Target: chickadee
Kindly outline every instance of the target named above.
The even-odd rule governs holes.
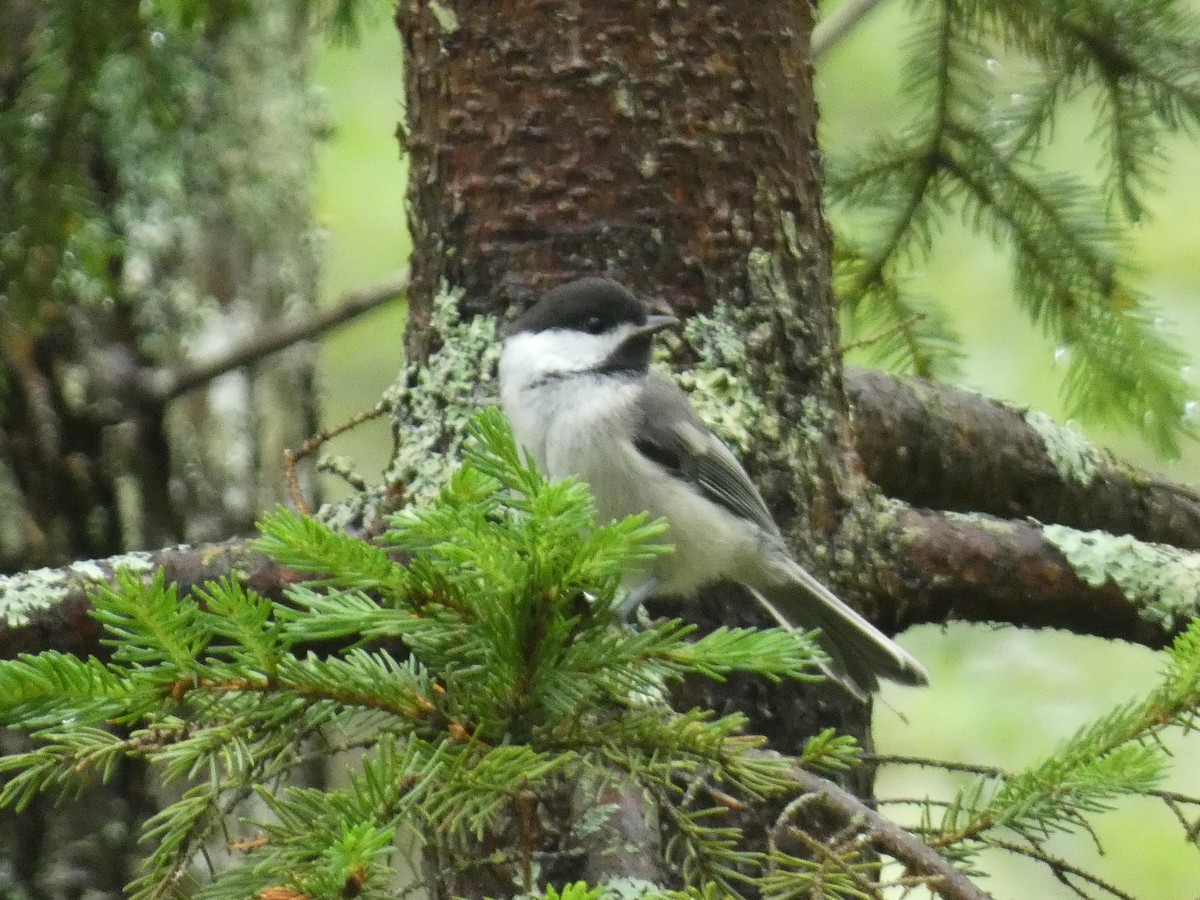
[[[500,364],[501,399],[517,440],[549,479],[578,476],[591,487],[600,521],[611,521],[642,512],[668,521],[667,539],[675,552],[655,560],[623,609],[627,614],[652,595],[691,595],[700,587],[723,579],[742,583],[784,627],[821,630],[821,643],[830,657],[829,674],[860,700],[877,689],[880,677],[911,685],[927,685],[929,676],[921,664],[833,594],[791,557],[766,505],[735,456],[693,411],[684,392],[669,378],[650,369],[652,339],[657,332],[678,323],[671,316],[649,315],[637,298],[620,284],[605,278],[581,278],[554,289],[508,326]]]

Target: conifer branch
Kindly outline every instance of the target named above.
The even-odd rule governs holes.
[[[819,797],[822,804],[841,819],[865,835],[878,850],[891,856],[906,866],[911,873],[927,877],[928,888],[944,900],[988,900],[989,895],[979,889],[962,873],[930,846],[895,824],[831,781],[797,767],[792,774],[803,790]]]
[[[1121,706],[1080,729],[1042,761],[1019,773],[999,779],[984,776],[961,789],[943,813],[941,822],[926,840],[937,849],[957,848],[958,855],[969,858],[978,848],[1014,835],[1036,851],[1051,833],[1081,830],[1090,834],[1103,851],[1087,817],[1111,808],[1117,797],[1152,794],[1165,773],[1167,755],[1157,742],[1166,728],[1189,730],[1194,726],[1197,707],[1200,702],[1200,620],[1179,636],[1167,655],[1161,682],[1145,697]],[[1065,870],[1055,857],[1043,859],[1060,878]]]
[[[888,371],[905,373],[924,378],[953,379],[958,373],[959,363],[963,355],[959,338],[941,306],[929,298],[919,296],[903,289],[898,281],[891,265],[881,265],[879,257],[871,258],[868,252],[842,239],[835,248],[834,275],[839,291],[852,296],[858,291],[857,299],[844,305],[845,341],[841,349],[843,353],[863,346],[872,363]]]
[[[974,775],[996,780],[1006,780],[1015,777],[1015,772],[996,766],[900,754],[872,753],[861,756],[864,764],[874,766],[890,765],[913,766]],[[1189,795],[1176,791],[1153,788],[1144,792],[1145,796],[1152,797],[1161,801],[1174,812],[1185,830],[1187,841],[1196,842],[1199,836],[1194,832],[1195,824],[1187,821],[1180,811],[1182,806],[1194,806],[1200,808],[1200,796]],[[938,801],[927,798],[888,798],[880,801],[881,804],[903,803],[908,804],[920,803],[948,805],[948,801]]]
[[[267,837],[245,846],[248,865],[210,875],[208,896],[231,900],[275,886],[316,897],[392,882],[395,834],[402,827],[428,835],[453,863],[536,889],[535,860],[575,853],[603,880],[659,880],[661,866],[692,884],[739,896],[747,883],[783,893],[816,881],[837,895],[872,894],[877,861],[863,857],[857,835],[907,866],[899,885],[923,885],[950,899],[984,897],[939,849],[961,864],[1005,828],[1040,854],[1040,834],[1091,827],[1085,818],[1118,795],[1152,793],[1163,771],[1163,755],[1152,742],[1165,727],[1191,727],[1200,702],[1200,623],[1174,643],[1161,687],[1082,730],[1051,759],[986,791],[995,778],[983,778],[942,809],[942,825],[924,843],[803,766],[840,770],[857,764],[857,748],[828,730],[806,743],[798,760],[760,751],[764,739],[745,734],[746,716],[674,711],[662,700],[665,687],[689,675],[719,679],[736,672],[804,680],[817,662],[806,637],[777,629],[720,628],[694,641],[682,622],[653,622],[633,631],[614,619],[620,579],[631,560],[652,560],[663,526],[638,517],[597,527],[588,488],[578,481],[549,482],[522,458],[500,413],[485,409],[473,421],[463,463],[437,501],[395,515],[380,540],[407,560],[283,509],[267,518],[255,546],[307,578],[274,603],[232,576],[182,595],[162,572],[124,571],[93,592],[94,619],[107,630],[108,660],[49,653],[0,662],[0,723],[31,733],[36,749],[0,759],[8,779],[0,804],[20,807],[41,791],[75,792],[90,778],[109,778],[122,757],[141,757],[193,785],[145,826],[154,848],[135,887],[138,899],[167,896],[185,875],[201,844],[252,790],[260,795],[275,817],[259,824]],[[1154,556],[1147,569],[1163,582],[1130,586],[1126,580],[1144,547],[1121,545],[1122,567],[1107,570],[1100,540],[1056,525],[1041,532],[1079,579],[1095,588],[1108,579],[1166,628],[1193,609],[1197,595],[1171,596],[1187,579],[1171,567],[1200,563]],[[786,806],[781,829],[811,796],[845,822],[839,833],[821,842],[796,830],[818,859],[755,852],[730,814],[794,793],[797,783],[808,792]],[[347,737],[367,731],[366,756],[347,788],[323,791],[278,785],[304,756],[297,743],[328,728]],[[609,784],[615,793],[584,787],[575,814],[547,844],[538,809],[564,803],[564,785]],[[920,541],[909,510],[894,509],[892,542],[902,550]],[[308,649],[314,639],[395,641],[401,657],[376,644],[332,647],[319,656]],[[943,518],[995,537],[1010,525],[947,515]],[[1068,881],[1086,878],[1042,853],[1051,870]],[[493,839],[508,848],[503,862],[487,849]],[[105,729],[114,722],[131,730],[127,739]],[[1184,798],[1163,798],[1179,816]],[[310,752],[327,756],[335,746],[327,741]]]
[[[1050,421],[1045,415],[942,384],[914,379],[898,379],[877,371],[848,366],[845,383],[853,411],[857,451],[870,478],[889,496],[919,507],[980,512],[1002,517],[1025,517],[1085,530],[1101,530],[1191,550],[1200,550],[1200,492],[1121,463],[1073,431]]]
[[[853,245],[839,235],[838,290],[858,333],[893,331],[899,338],[878,349],[876,360],[898,372],[923,374],[954,365],[955,335],[943,327],[926,335],[902,325],[914,309],[937,310],[936,304],[917,305],[904,288],[905,269],[929,254],[936,218],[966,209],[969,226],[989,239],[1011,246],[1017,269],[1016,299],[1033,323],[1068,351],[1061,391],[1072,416],[1123,424],[1141,431],[1162,453],[1177,454],[1180,440],[1197,434],[1186,412],[1190,390],[1180,372],[1181,352],[1158,332],[1154,311],[1133,285],[1123,259],[1123,230],[1099,191],[1066,174],[1048,173],[1037,154],[1060,106],[1087,85],[1099,85],[1104,102],[1097,130],[1108,137],[1109,196],[1118,198],[1132,219],[1141,214],[1141,197],[1160,165],[1158,143],[1164,133],[1194,126],[1200,119],[1200,94],[1192,50],[1200,28],[1193,13],[1171,0],[1130,13],[1128,6],[1099,0],[1045,7],[1014,2],[945,2],[919,12],[916,48],[911,58],[906,90],[922,107],[916,121],[898,138],[881,140],[855,160],[834,162],[828,184],[833,199],[855,209],[874,208],[882,225]],[[998,69],[1001,52],[1029,56],[1041,72],[1023,91],[998,93],[983,72]]]
[[[1037,523],[1014,518],[970,517],[898,505],[895,527],[879,534],[881,552],[892,554],[894,571],[904,573],[903,585],[890,577],[870,591],[881,608],[903,610],[892,625],[900,629],[919,622],[996,621],[1031,627],[1054,627],[1160,647],[1170,641],[1190,615],[1200,614],[1200,599],[1165,609],[1152,595],[1132,596],[1113,582],[1089,583]],[[148,573],[162,566],[169,582],[179,584],[181,596],[237,571],[257,593],[277,600],[305,574],[260,551],[261,542],[235,539],[220,544],[128,555],[0,578],[0,597],[8,613],[0,629],[0,659],[51,648],[84,656],[101,652],[99,627],[90,617],[89,593],[99,583],[114,583],[116,569],[131,566]],[[1149,532],[1186,547],[1196,508],[1188,490],[1163,483],[1140,484],[1136,475],[1101,468],[1093,493],[1068,481],[1058,482],[1064,509],[1074,507],[1078,516],[1097,516],[1102,527],[1111,515],[1115,531],[1136,532],[1139,520]],[[860,442],[870,473],[891,493],[924,491],[921,498],[984,505],[980,492],[987,479],[970,486],[951,479],[933,490],[921,471],[909,482],[901,474],[928,457],[916,453],[924,421],[908,409],[902,384],[882,376],[851,374],[851,386],[869,381],[871,390],[883,390],[881,404],[893,415],[870,427],[888,432],[897,449],[864,437]],[[946,413],[928,433],[954,435],[951,422],[981,420],[979,438],[969,450],[952,443],[933,444],[930,479],[936,481],[938,452],[969,469],[976,448],[1025,447],[1029,456],[999,454],[1006,464],[1043,471],[1044,462],[1027,431],[1018,445],[1012,435],[1022,433],[1012,411],[980,398],[958,396],[951,388],[921,387],[937,393],[929,407]],[[337,640],[341,632],[388,634],[395,628],[368,608],[314,619],[312,640]],[[386,578],[391,562],[372,557],[355,564]],[[1015,508],[1017,515],[1036,516],[1042,510],[1033,505]],[[1013,504],[1017,501],[997,492],[993,504]],[[859,428],[866,429],[872,418],[858,414]],[[1001,480],[1003,484],[1026,484],[1014,475]],[[1078,523],[1081,529],[1095,520],[1087,517]],[[664,667],[675,665],[671,657],[662,658]],[[1193,558],[1179,550],[1178,561]],[[1041,496],[1051,502],[1049,486]]]

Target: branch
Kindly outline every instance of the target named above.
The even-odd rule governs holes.
[[[1115,461],[1072,430],[1058,426],[1042,413],[1025,410],[947,385],[916,379],[900,379],[869,369],[847,367],[846,384],[854,414],[858,451],[868,475],[886,494],[916,506],[987,513],[1004,517],[1030,517],[1086,530],[1101,530],[1200,551],[1200,494]]]
[[[892,561],[892,584],[884,586],[882,607],[895,610],[897,627],[953,620],[1008,623],[1028,627],[1054,627],[1081,634],[1120,639],[1158,648],[1167,645],[1200,611],[1200,554],[1095,531],[1086,532],[1055,525],[917,509],[897,503],[887,555]]]
[[[599,792],[585,789],[596,786],[580,784],[572,801],[575,809],[574,821],[578,822],[597,807],[607,807],[607,815],[601,825],[582,835],[581,843],[586,854],[582,878],[592,885],[608,885],[620,882],[636,882],[646,885],[663,885],[668,881],[661,867],[662,855],[656,817],[653,805],[640,787],[632,779],[605,784]]]
[[[150,398],[154,403],[163,404],[220,376],[301,342],[315,337],[334,327],[396,298],[406,291],[410,280],[406,272],[389,277],[378,283],[359,288],[345,295],[338,305],[306,320],[260,336],[230,350],[223,356],[205,363],[187,367],[175,372],[161,373],[151,378]]]
[[[885,765],[907,766],[937,769],[947,772],[958,772],[996,779],[1011,779],[1017,776],[1015,772],[995,766],[949,760],[940,760],[928,757],[900,754],[866,753],[861,756],[862,764],[878,768]],[[1173,803],[1187,805],[1200,806],[1200,796],[1194,796],[1175,791],[1160,789],[1145,790],[1143,795],[1161,800],[1168,804]],[[890,797],[879,802],[893,803],[898,802]],[[919,802],[929,802],[925,797]],[[1185,822],[1185,828],[1190,826]]]
[[[878,6],[881,0],[848,0],[830,15],[819,22],[813,31],[811,43],[811,53],[814,63],[851,32],[861,19]]]
[[[832,782],[796,766],[792,775],[805,791],[818,796],[823,804],[838,817],[853,825],[868,838],[874,847],[905,865],[909,872],[929,879],[928,886],[936,895],[948,900],[989,900],[990,896],[979,889],[961,872],[933,849],[910,833],[869,807],[859,799]]]
[[[1057,628],[1162,647],[1200,610],[1200,554],[1188,550],[1200,546],[1200,499],[1186,489],[1149,478],[1124,467],[1041,417],[944,386],[851,368],[847,373],[861,456],[870,477],[888,493],[916,504],[990,510],[1062,523],[1044,526],[1037,521],[921,509],[899,501],[880,520],[874,543],[888,564],[879,582],[869,588],[886,627],[896,630],[918,623],[957,620]],[[142,553],[0,578],[0,658],[51,648],[83,654],[99,652],[97,628],[88,616],[87,588],[124,565],[151,571],[161,565],[185,591],[237,569],[261,581],[260,593],[273,594],[289,581],[287,571],[249,549],[244,539],[217,545]],[[1157,537],[1162,544],[1116,534]]]
[[[885,579],[873,592],[890,630],[901,630],[914,624],[947,621],[1000,622],[1029,627],[1050,627],[1159,647],[1166,645],[1200,610],[1200,554],[1097,532],[1084,532],[1060,526],[917,509],[895,502],[890,515],[882,517],[878,543],[888,562]],[[81,655],[100,653],[99,630],[89,616],[88,591],[99,581],[111,582],[118,567],[151,573],[161,566],[183,592],[233,572],[241,573],[258,592],[277,599],[296,574],[251,549],[245,539],[232,539],[220,544],[137,553],[0,577],[0,659],[51,648]]]
[[[59,569],[39,569],[0,578],[0,658],[8,659],[23,653],[56,650],[81,656],[105,654],[106,650],[100,645],[101,629],[90,616],[90,593],[98,583],[114,583],[117,570],[128,569],[145,572],[146,576],[163,567],[168,581],[179,585],[182,596],[207,582],[238,572],[256,592],[281,600],[284,587],[298,579],[295,573],[250,548],[246,539],[232,539],[219,544],[174,548],[152,552],[133,552],[103,560],[78,562]]]

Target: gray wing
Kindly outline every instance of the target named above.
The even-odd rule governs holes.
[[[768,533],[779,536],[778,529],[760,495],[734,455],[694,412],[684,392],[666,376],[650,372],[634,443],[640,453],[675,477],[692,483],[709,499],[739,517],[752,521]]]

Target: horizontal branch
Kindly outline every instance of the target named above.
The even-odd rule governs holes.
[[[90,594],[99,583],[114,583],[117,570],[133,570],[150,574],[162,567],[169,583],[178,584],[182,596],[207,582],[238,572],[254,590],[267,597],[280,599],[284,588],[299,576],[253,549],[245,539],[233,539],[219,544],[174,548],[153,552],[134,552],[102,560],[78,562],[62,568],[33,570],[0,578],[0,658],[13,658],[19,654],[53,650],[84,656],[102,653],[100,626],[90,617]]]
[[[845,381],[853,410],[858,450],[868,475],[887,495],[919,507],[987,513],[1005,518],[1026,517],[1086,530],[1101,530],[1200,551],[1200,493],[1119,463],[1074,432],[1056,424],[1042,413],[1024,410],[947,385],[916,379],[900,379],[868,369],[847,367]]]
[[[869,590],[884,625],[897,630],[918,623],[958,620],[1056,628],[1159,647],[1168,643],[1200,610],[1200,543],[1200,502],[1190,491],[1132,473],[1086,444],[1071,445],[1055,426],[1031,414],[946,387],[851,368],[846,377],[854,402],[860,452],[869,475],[894,499],[890,515],[881,516],[874,546],[886,563],[882,581]],[[0,657],[52,648],[85,654],[98,651],[98,631],[88,615],[87,588],[123,565],[150,571],[162,565],[184,591],[235,570],[250,573],[261,593],[277,596],[290,574],[251,550],[245,541],[232,540],[220,545],[142,553],[0,578]],[[985,512],[955,513],[954,506]],[[947,513],[921,507],[951,507]]]
[[[891,584],[883,586],[881,601],[896,612],[896,627],[956,620],[1058,628],[1081,634],[1120,639],[1153,647],[1166,646],[1200,611],[1200,554],[1097,531],[1086,532],[1059,525],[1042,525],[1026,520],[1006,520],[979,514],[959,514],[918,509],[895,503],[891,547],[885,552],[893,564]]]
[[[175,371],[157,374],[151,377],[150,399],[161,404],[199,387],[235,369],[243,367],[303,341],[312,339],[341,324],[400,296],[408,288],[409,280],[407,273],[399,273],[374,284],[367,285],[350,292],[340,299],[337,305],[305,320],[257,335],[245,343],[237,345],[220,357]]]
[[[916,509],[894,501],[891,515],[881,518],[880,551],[889,561],[887,583],[878,585],[875,604],[894,631],[916,624],[952,621],[999,622],[1028,627],[1050,627],[1159,647],[1166,645],[1200,610],[1200,554],[1112,535],[1026,521]],[[238,571],[258,593],[276,599],[300,576],[254,550],[245,539],[232,539],[220,544],[142,552],[0,577],[0,658],[52,649],[84,655],[101,652],[98,628],[89,616],[89,593],[98,582],[110,582],[121,567],[149,574],[161,566],[183,594],[207,582]]]

